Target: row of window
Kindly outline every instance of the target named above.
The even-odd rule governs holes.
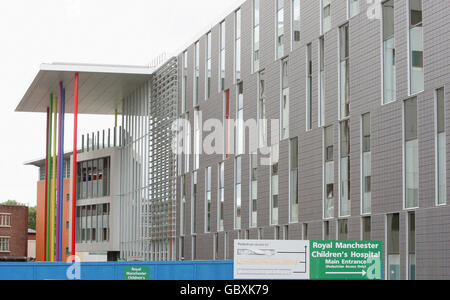
[[[109,222],[110,214],[110,204],[106,202],[106,204],[79,206],[76,209],[76,243],[97,243],[106,242],[110,240],[110,226]]]
[[[350,173],[351,165],[350,120],[346,119],[339,124],[339,148],[338,152],[339,184],[336,189],[335,182],[334,126],[324,128],[323,136],[324,170],[323,185],[324,189],[323,218],[330,219],[335,217],[335,190],[339,189],[339,217],[347,217],[351,215],[351,186]],[[419,165],[417,123],[417,97],[404,101],[404,208],[409,209],[417,208],[419,204]],[[445,109],[444,88],[436,90],[435,108],[436,125],[436,205],[446,204],[446,152]],[[371,214],[371,200],[372,180],[371,161],[371,116],[368,112],[360,117],[361,134],[360,141],[362,153],[361,164],[361,214]],[[290,222],[298,222],[299,207],[298,186],[298,137],[290,139],[289,154],[289,202]],[[272,225],[278,225],[279,191],[279,144],[271,146],[270,191],[270,216]],[[257,227],[258,154],[251,154],[250,159],[250,193],[249,214],[251,227]],[[234,223],[235,229],[241,229],[242,183],[242,153],[238,153],[235,158],[234,194]],[[225,176],[224,161],[218,165],[218,231],[223,231]],[[205,201],[205,232],[211,232],[211,178],[212,170],[209,166],[205,171],[205,184],[206,188]],[[198,162],[192,177],[192,213],[191,226],[193,234],[197,233],[196,226],[197,193],[198,177]],[[182,178],[182,204],[181,208],[182,218],[181,224],[183,233],[186,197],[186,174]],[[237,139],[243,139],[243,135],[237,133]],[[230,155],[226,154],[225,159]]]
[[[10,250],[10,238],[4,237],[0,237],[0,252],[9,252]]]
[[[86,161],[78,163],[77,172],[77,200],[83,199],[87,199],[98,198],[109,196],[110,184],[109,173],[110,175],[110,157]]]
[[[408,36],[409,78],[409,94],[413,95],[424,90],[424,65],[422,11],[422,0],[408,0],[409,32]],[[383,67],[383,105],[396,100],[396,69],[394,0],[387,0],[382,3]],[[347,118],[350,113],[350,65],[349,24],[339,27],[339,91],[339,119]],[[321,36],[318,43],[319,47],[319,97],[318,101],[319,113],[319,127],[323,126],[325,122],[324,80],[325,76],[325,33],[331,30],[331,0],[321,0]],[[259,43],[260,17],[260,0],[254,0],[253,7],[253,72],[259,72],[260,47]],[[276,27],[276,59],[284,58],[284,36],[285,32],[284,17],[284,0],[277,0]],[[235,48],[234,77],[236,82],[241,81],[241,11],[239,8],[235,13]],[[312,45],[310,42],[307,46],[307,119],[306,130],[312,130],[312,68]],[[219,91],[224,91],[226,70],[225,57],[225,20],[220,24]],[[292,49],[298,48],[300,44],[300,0],[292,0]],[[211,64],[212,55],[211,50],[211,31],[206,35],[207,41],[206,46],[205,101],[211,97],[211,77],[212,73]],[[200,45],[197,41],[195,45],[194,88],[194,108],[199,105],[198,99],[199,91]],[[186,112],[187,70],[187,50],[183,53],[182,112]],[[359,13],[359,0],[348,0],[348,17],[351,18]],[[288,90],[283,90],[283,97],[288,95]]]
[[[9,214],[0,214],[0,227],[10,227],[11,225],[11,215]]]

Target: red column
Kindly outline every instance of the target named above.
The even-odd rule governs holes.
[[[79,75],[77,72],[75,75],[75,80],[74,103],[74,132],[73,155],[73,163],[72,186],[72,239],[71,243],[72,243],[71,251],[72,257],[72,261],[75,262],[75,241],[76,233],[75,235],[76,225],[76,207],[77,175],[77,130],[78,108],[78,99],[79,79]]]

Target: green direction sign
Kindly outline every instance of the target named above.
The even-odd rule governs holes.
[[[123,274],[124,276],[124,280],[141,280],[141,281],[150,279],[150,268],[147,266],[138,266],[140,267],[134,266],[126,266],[125,265]]]
[[[382,280],[382,241],[310,241],[310,279],[365,279]]]

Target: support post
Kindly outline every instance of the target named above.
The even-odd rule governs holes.
[[[48,180],[47,184],[46,215],[47,216],[46,223],[46,246],[45,244],[46,252],[46,256],[45,261],[50,261],[50,223],[51,193],[51,169],[52,171],[51,164],[52,164],[51,157],[52,135],[52,126],[53,104],[53,93],[50,96],[50,103],[49,126],[49,135],[48,150],[47,154],[49,158],[48,161],[48,170],[47,174]]]
[[[61,103],[62,107],[61,112],[62,112],[61,123],[61,145],[60,149],[61,157],[61,163],[60,186],[60,190],[61,192],[59,202],[60,200],[59,211],[59,222],[60,226],[59,235],[59,257],[61,262],[63,257],[62,255],[63,247],[63,220],[64,194],[63,190],[64,186],[64,140],[65,118],[65,90],[63,87],[62,92],[62,98]]]
[[[77,185],[76,187],[77,181],[77,136],[78,102],[79,76],[79,74],[77,73],[75,74],[74,107],[74,131],[73,154],[73,159],[72,190],[72,235],[71,246],[72,261],[75,262],[75,237],[76,237],[75,233],[76,227],[76,197]]]
[[[47,115],[46,136],[46,151],[45,172],[45,216],[44,221],[45,219],[44,240],[44,261],[47,261],[47,232],[48,216],[47,212],[48,204],[48,184],[49,176],[48,172],[49,168],[49,141],[50,119],[50,107],[47,107]]]
[[[56,186],[57,188],[56,181],[57,161],[56,157],[57,149],[57,112],[58,100],[56,96],[54,99],[54,119],[53,142],[53,146],[52,179],[52,192],[50,212],[50,252],[50,261],[55,263],[55,212],[56,190]]]

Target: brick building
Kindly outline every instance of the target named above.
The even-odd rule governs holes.
[[[14,206],[0,205],[0,257],[27,257],[28,237],[28,207],[22,206]]]

